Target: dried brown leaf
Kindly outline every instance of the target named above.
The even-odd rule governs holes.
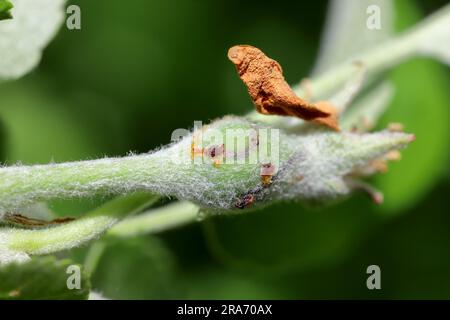
[[[37,219],[32,218],[24,216],[20,214],[14,213],[6,213],[4,217],[4,221],[8,222],[8,223],[20,225],[20,226],[25,227],[33,228],[38,227],[43,227],[62,224],[70,222],[76,219],[68,217],[63,218],[59,218],[49,221]]]
[[[312,121],[326,126],[334,130],[339,130],[336,108],[327,101],[322,101],[315,103],[310,103],[296,96],[294,92],[284,78],[281,67],[278,62],[268,57],[258,48],[247,45],[237,45],[229,49],[228,54],[228,58],[235,64],[238,74],[247,87],[249,93],[258,112],[269,115],[294,116],[308,121]]]

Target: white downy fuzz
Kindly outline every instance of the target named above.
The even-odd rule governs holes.
[[[29,260],[30,260],[30,258],[26,253],[22,252],[13,251],[6,249],[0,247],[0,266],[2,266],[11,263],[23,263]]]
[[[1,266],[14,262],[18,263],[22,263],[27,261],[31,258],[26,253],[18,251],[11,250],[6,247],[6,245],[8,242],[8,235],[3,233],[0,233],[0,266]]]
[[[0,264],[6,264],[14,261],[21,262],[28,260],[28,255],[37,255],[48,254],[77,247],[89,241],[98,237],[113,225],[117,220],[113,218],[104,216],[97,217],[87,217],[68,223],[49,228],[32,230],[16,228],[10,228],[0,229]]]
[[[321,203],[347,195],[353,188],[345,181],[354,169],[369,165],[372,160],[382,157],[390,151],[400,149],[413,140],[413,136],[405,133],[383,132],[367,134],[324,132],[311,132],[302,136],[288,134],[265,125],[252,122],[236,117],[226,117],[199,129],[175,143],[154,153],[116,158],[58,164],[6,167],[0,169],[0,211],[5,212],[18,210],[35,202],[61,198],[87,197],[97,194],[119,194],[137,191],[146,191],[192,201],[205,208],[221,210],[250,208],[259,205],[287,199],[311,201]]]

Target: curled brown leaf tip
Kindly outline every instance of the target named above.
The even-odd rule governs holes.
[[[230,48],[228,52],[228,57],[235,66],[241,79],[245,84],[252,99],[257,111],[263,114],[271,115],[294,116],[308,121],[312,121],[329,127],[335,130],[339,130],[336,108],[329,103],[325,101],[314,103],[310,103],[298,97],[295,94],[284,78],[281,67],[278,62],[268,57],[258,48],[247,45],[238,45]]]

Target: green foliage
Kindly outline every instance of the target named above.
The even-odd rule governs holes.
[[[402,161],[391,165],[388,173],[377,178],[378,187],[385,193],[385,205],[378,210],[385,214],[398,213],[412,207],[422,199],[433,187],[448,166],[450,149],[448,144],[450,111],[449,107],[450,95],[448,90],[450,83],[445,71],[447,67],[441,65],[433,61],[428,61],[424,59],[414,59],[393,70],[390,77],[396,86],[394,98],[382,119],[379,128],[385,127],[389,122],[399,122],[403,123],[407,132],[415,132],[417,139],[411,147],[403,153]],[[413,4],[407,1],[397,1],[397,11],[402,13],[397,21],[397,28],[403,30],[415,22],[420,21],[420,14]]]
[[[143,209],[149,207],[158,201],[160,197],[156,195],[148,193],[134,193],[124,196],[120,196],[108,201],[103,205],[87,213],[86,216],[105,216],[121,218],[123,217],[132,215],[139,212]]]
[[[11,19],[12,17],[10,10],[14,7],[13,6],[11,2],[7,0],[0,0],[0,20]]]
[[[89,276],[81,270],[81,284],[80,289],[68,289],[67,280],[70,275],[67,272],[67,268],[74,263],[67,259],[61,260],[57,260],[53,257],[44,257],[42,258],[34,258],[24,263],[20,264],[12,263],[0,268],[0,299],[19,299],[23,300],[36,299],[85,299],[89,296],[90,286]]]
[[[125,241],[109,239],[106,245],[105,251],[92,277],[93,285],[101,291],[106,297],[114,299],[159,299],[179,297],[179,287],[176,282],[176,263],[175,258],[171,252],[161,240],[151,237],[142,237],[138,238],[130,238]]]
[[[98,265],[92,267],[94,288],[112,298],[401,298],[446,297],[450,294],[446,271],[450,267],[445,252],[450,244],[447,208],[448,180],[433,188],[448,162],[448,80],[442,67],[423,59],[409,62],[391,73],[389,80],[395,84],[395,97],[379,128],[393,121],[403,122],[407,132],[417,133],[417,140],[404,152],[402,162],[391,164],[388,174],[377,177],[375,182],[385,193],[385,203],[378,208],[361,195],[331,207],[313,210],[291,203],[278,204],[250,214],[215,218],[193,226],[149,238],[142,236],[130,239],[104,239],[106,249],[97,256]],[[2,84],[1,135],[2,160],[9,164],[21,161],[27,164],[60,161],[97,158],[104,155],[122,155],[131,150],[145,152],[167,142],[174,127],[191,127],[193,119],[207,119],[221,116],[227,112],[244,113],[252,108],[248,96],[224,57],[227,47],[236,43],[250,43],[265,49],[282,63],[289,82],[293,83],[307,75],[317,49],[325,2],[272,3],[273,10],[237,1],[193,3],[187,0],[180,0],[175,3],[137,0],[138,11],[126,11],[114,1],[106,7],[99,2],[79,0],[80,7],[88,9],[83,16],[83,32],[75,33],[65,29],[46,51],[44,59],[37,72],[14,83]],[[91,214],[120,216],[140,211],[153,201],[137,195],[112,201]],[[86,212],[104,198],[93,198],[80,201],[51,202],[51,206],[58,215]],[[383,293],[368,292],[365,287],[365,266],[375,263],[380,264],[383,271]],[[415,2],[396,1],[398,19],[406,25],[411,25]],[[8,290],[2,288],[4,278],[0,277],[0,295],[8,299],[25,277],[21,280],[14,278]],[[380,216],[390,217],[402,211],[404,216],[381,222]],[[84,247],[77,252],[81,261],[88,248]],[[421,4],[426,10],[437,9],[438,5]],[[33,274],[37,274],[48,265],[39,264]],[[298,19],[301,12],[312,12]],[[188,36],[180,37],[187,29]]]

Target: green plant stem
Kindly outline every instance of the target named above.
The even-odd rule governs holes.
[[[114,224],[118,220],[110,217],[91,217],[84,218],[65,224],[51,228],[36,230],[12,229],[0,229],[0,246],[5,247],[9,250],[35,255],[46,254],[76,247],[84,243],[97,237]]]
[[[16,210],[35,202],[78,197],[89,197],[97,194],[128,193],[139,191],[148,191],[164,194],[167,180],[171,182],[172,190],[185,185],[195,188],[196,177],[191,177],[192,167],[186,167],[184,176],[180,177],[180,167],[173,163],[167,163],[168,157],[159,157],[157,152],[152,154],[58,164],[5,167],[0,169],[0,215],[9,210]],[[428,30],[432,30],[434,21],[439,20],[432,17],[406,33],[360,55],[355,56],[343,64],[335,67],[312,80],[313,100],[328,96],[352,77],[355,69],[351,61],[362,61],[370,75],[375,75],[386,70],[410,57],[421,53],[421,44]],[[4,246],[9,250],[24,252],[31,254],[44,254],[74,247],[99,235],[117,221],[115,218],[100,216],[82,219],[60,226],[43,230],[35,230],[5,229],[0,232],[0,246]],[[123,221],[109,230],[108,235],[124,237],[161,231],[195,221],[199,210],[196,205],[182,201]],[[275,117],[265,117],[253,112],[248,117],[274,124]],[[102,251],[93,251],[92,268],[95,268],[96,258]],[[294,89],[299,96],[303,95],[302,87],[298,86]],[[449,5],[439,15],[443,16],[450,11]],[[210,171],[205,170],[202,177],[210,175]],[[402,138],[406,144],[410,138],[406,137]],[[232,181],[237,177],[232,176]]]
[[[162,197],[159,195],[153,194],[145,192],[147,193],[134,193],[116,197],[109,201],[85,214],[85,217],[107,216],[109,217],[122,218],[126,216],[134,215],[155,204]]]
[[[312,94],[314,99],[318,99],[322,98],[340,87],[354,75],[355,71],[355,67],[354,62],[361,62],[367,70],[369,75],[378,74],[394,66],[412,56],[416,51],[418,40],[413,34],[391,40],[366,52],[362,55],[353,57],[350,61],[333,68],[319,77],[311,79]],[[293,88],[298,95],[304,95],[303,88],[299,85]]]
[[[0,210],[8,211],[18,209],[23,206],[36,202],[64,198],[87,197],[102,194],[114,194],[129,193],[137,191],[152,191],[158,187],[165,178],[159,169],[162,165],[170,166],[162,162],[153,154],[144,154],[144,155],[76,162],[57,164],[25,166],[4,167],[0,169]]]
[[[123,220],[111,228],[107,233],[108,236],[123,237],[129,237],[144,234],[155,233],[181,226],[198,220],[199,210],[200,210],[198,206],[192,203],[185,201],[181,201],[159,208],[150,210],[142,214]]]
[[[92,244],[87,253],[84,263],[85,269],[88,274],[93,274],[93,273],[97,267],[100,260],[106,248],[106,244],[105,241],[100,240]]]
[[[167,159],[158,158],[158,152],[153,154],[147,154],[136,156],[48,165],[6,167],[0,169],[0,216],[3,211],[14,210],[37,201],[46,201],[54,199],[92,196],[97,194],[126,193],[137,191],[148,191],[158,193],[165,188],[164,179],[172,178],[172,186],[177,186],[180,179],[174,173],[179,172],[179,166],[167,163]],[[313,79],[311,87],[315,98],[325,97],[353,76],[355,68],[351,61],[361,61],[365,66],[369,74],[376,74],[384,71],[411,56],[420,53],[420,47],[425,38],[434,32],[450,12],[450,4],[414,28],[405,33],[361,54]],[[279,117],[271,117],[263,116],[254,111],[247,116],[253,120],[259,120],[271,124],[276,124],[280,121]],[[297,85],[296,92],[302,96],[302,89]]]
[[[129,237],[151,233],[155,233],[178,227],[197,221],[199,216],[199,207],[192,203],[185,201],[180,201],[155,209],[150,210],[139,215],[125,219],[110,228],[117,221],[115,218],[103,216],[87,217],[62,225],[51,228],[38,230],[10,229],[0,229],[0,245],[16,252],[23,252],[34,255],[47,254],[76,247],[90,240],[99,236],[110,227],[106,235],[114,237]],[[104,249],[105,243],[101,241],[94,244],[89,251],[85,261],[88,271],[92,272],[96,267]]]

